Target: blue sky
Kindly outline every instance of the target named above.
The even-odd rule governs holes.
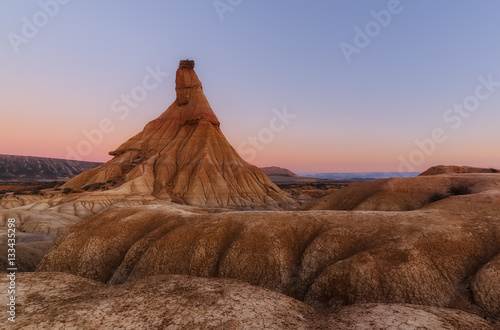
[[[371,38],[369,45],[353,55],[349,64],[340,47],[342,42],[354,45],[355,27],[362,29],[375,20],[372,11],[379,13],[398,3],[393,1],[218,1],[230,9],[219,15],[212,1],[71,1],[62,5],[55,0],[14,2],[3,0],[0,4],[0,57],[2,122],[0,127],[1,153],[66,158],[69,148],[75,150],[81,141],[88,139],[81,131],[97,129],[102,118],[110,118],[116,128],[82,155],[82,159],[106,161],[108,152],[141,130],[146,123],[160,115],[175,99],[174,74],[180,59],[190,58],[196,61],[195,69],[203,84],[205,93],[221,123],[221,128],[232,145],[256,165],[277,165],[301,172],[395,171],[409,166],[401,166],[403,158],[416,172],[437,164],[451,164],[500,167],[498,144],[500,140],[500,90],[494,91],[455,130],[442,118],[447,109],[474,94],[480,76],[500,82],[499,2],[401,0],[389,23]],[[109,108],[113,101],[142,82],[148,67],[159,67],[169,75],[122,121]],[[276,112],[284,109],[295,116],[283,129],[264,141],[253,157],[239,146],[268,128]],[[23,37],[24,16],[31,24],[46,4],[53,10],[57,2],[57,13],[15,50],[11,41],[13,34]],[[447,137],[445,142],[419,149],[415,141],[427,141],[435,129],[442,129]]]

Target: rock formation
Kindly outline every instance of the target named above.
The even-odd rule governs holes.
[[[211,207],[216,206],[255,207],[277,207],[296,206],[295,202],[282,191],[258,168],[245,162],[228,142],[220,130],[220,123],[211,108],[203,92],[202,85],[193,69],[194,61],[181,61],[176,75],[176,100],[161,116],[147,124],[143,131],[127,141],[110,153],[114,158],[102,166],[83,173],[66,183],[65,187],[80,188],[90,184],[111,182],[114,191],[130,194],[150,194],[159,198],[185,204]]]
[[[367,201],[362,212],[329,211],[227,212],[211,214],[173,213],[169,205],[154,207],[127,207],[103,211],[71,227],[56,242],[52,250],[45,256],[36,271],[66,272],[111,284],[119,284],[152,276],[170,274],[237,279],[287,295],[313,306],[318,311],[329,312],[341,306],[363,303],[404,303],[460,309],[499,322],[498,311],[500,295],[498,274],[500,253],[500,176],[493,174],[449,174],[397,180],[389,185],[384,180],[382,195],[371,199],[369,193],[363,196]],[[447,189],[453,184],[466,179],[471,193],[449,196],[413,211],[367,211],[378,208],[376,203],[385,201],[387,210],[406,205],[412,194],[422,199],[439,189]]]
[[[287,296],[232,279],[214,279],[177,275],[155,276],[117,286],[107,286],[101,283],[63,273],[22,273],[16,275],[18,296],[16,300],[20,311],[12,328],[21,329],[112,329],[120,328],[141,329],[333,329],[341,330],[364,329],[464,329],[495,330],[494,325],[479,317],[462,311],[436,307],[402,304],[358,304],[340,308],[330,313],[319,313],[308,305]],[[8,287],[8,276],[0,276],[0,286]],[[5,306],[9,297],[5,294],[0,296],[0,303]]]

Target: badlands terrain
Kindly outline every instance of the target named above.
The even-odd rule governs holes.
[[[110,328],[235,329],[500,329],[500,175],[497,170],[447,166],[433,167],[418,177],[406,178],[399,177],[351,184],[328,192],[307,204],[282,190],[259,169],[244,161],[224,137],[218,120],[205,97],[192,61],[181,61],[176,77],[177,99],[159,118],[147,124],[145,129],[110,153],[115,157],[101,166],[79,174],[59,188],[46,188],[42,194],[4,195],[0,201],[1,238],[6,237],[7,218],[17,218],[17,323],[1,324],[14,329],[106,329]],[[7,276],[1,276],[2,287],[7,284]],[[1,303],[5,306],[8,298],[2,294]],[[0,259],[6,269],[5,252]]]

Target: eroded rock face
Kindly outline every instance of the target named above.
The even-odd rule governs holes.
[[[478,271],[471,283],[472,291],[474,294],[474,300],[490,314],[493,319],[500,319],[500,254],[499,254]]]
[[[298,205],[282,191],[258,168],[245,162],[228,142],[220,130],[220,124],[203,93],[202,85],[193,69],[194,62],[182,60],[176,74],[176,101],[158,118],[147,124],[144,130],[124,143],[110,154],[116,157],[98,168],[83,173],[66,183],[64,187],[81,188],[89,184],[114,182],[115,191],[130,194],[152,195],[162,199],[192,205],[213,207],[218,206],[251,207],[292,207]]]
[[[232,279],[213,279],[177,275],[155,276],[121,285],[109,286],[83,278],[63,273],[20,273],[16,279],[18,292],[16,324],[5,325],[13,329],[109,329],[118,327],[140,329],[152,328],[181,329],[372,329],[418,328],[433,329],[494,329],[491,324],[477,316],[454,310],[434,307],[393,304],[362,304],[342,308],[333,313],[319,314],[309,306],[287,296]],[[1,305],[6,305],[7,295],[2,295],[0,299]],[[1,276],[0,284],[7,284],[7,276]]]
[[[32,212],[22,209],[16,209],[12,210],[0,210],[0,266],[2,270],[8,268],[7,251],[8,247],[7,243],[8,235],[8,218],[15,218],[16,241],[15,244],[16,264],[18,271],[34,271],[48,249],[52,244],[54,239],[72,225],[81,220],[78,216],[63,214],[52,212],[46,212],[42,211]]]
[[[22,272],[32,272],[34,271],[46,252],[52,244],[55,237],[48,235],[40,235],[21,232],[17,231],[15,250],[17,271]],[[9,268],[8,259],[8,250],[7,239],[0,239],[0,265],[1,269],[5,269]],[[0,236],[7,238],[8,231],[6,226],[4,227],[0,227]]]
[[[449,309],[418,305],[398,304],[359,304],[341,308],[332,318],[341,325],[338,329],[343,329],[342,324],[348,329],[458,329],[496,329],[492,324],[474,315],[455,310]],[[328,327],[333,323],[327,322]]]
[[[486,270],[483,275],[477,272],[500,252],[500,191],[487,190],[478,193],[447,198],[418,211],[408,212],[351,212],[329,211],[287,212],[231,212],[215,214],[172,214],[167,206],[152,208],[135,207],[104,211],[73,226],[57,240],[54,249],[45,256],[38,269],[42,271],[63,271],[112,284],[117,284],[154,275],[179,274],[196,276],[234,278],[282,293],[304,301],[319,310],[328,311],[339,306],[369,302],[406,303],[457,308],[492,318],[491,308],[495,309],[496,290],[478,290],[484,295],[482,304],[472,296],[469,286],[474,275],[479,283],[495,280]]]

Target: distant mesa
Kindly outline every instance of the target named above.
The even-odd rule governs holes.
[[[40,181],[63,181],[68,180],[83,172],[102,165],[102,163],[81,161],[62,159],[27,156],[8,155],[0,154],[0,181],[5,182],[17,182]]]
[[[280,176],[296,178],[299,176],[288,169],[274,166],[269,166],[271,167],[261,167],[260,169],[268,176]]]
[[[64,187],[79,188],[92,184],[111,182],[114,191],[129,194],[152,195],[159,198],[185,204],[200,206],[269,207],[292,207],[298,204],[279,188],[259,169],[243,160],[225,138],[220,128],[220,123],[204,94],[201,82],[193,69],[194,60],[182,60],[176,73],[176,99],[170,107],[156,119],[148,123],[143,130],[110,153],[114,158],[101,166],[83,173],[66,183]]]
[[[459,173],[500,173],[500,169],[490,168],[481,168],[466,166],[453,166],[437,165],[439,166],[434,166],[430,168],[421,174],[421,176],[436,175],[442,174]]]

